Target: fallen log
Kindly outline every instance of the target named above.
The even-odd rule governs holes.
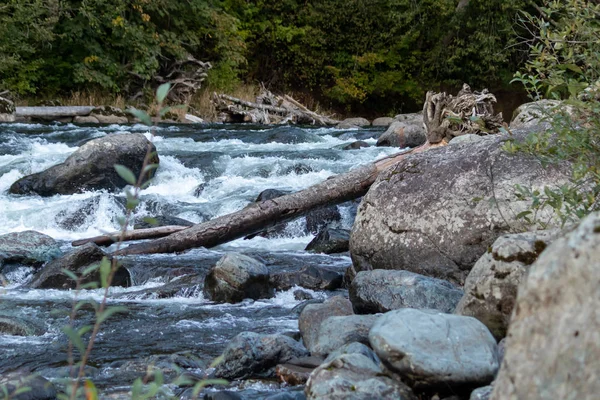
[[[16,107],[16,116],[22,117],[47,118],[85,116],[89,115],[95,107],[93,106],[53,106],[51,107]]]
[[[117,255],[164,253],[170,253],[179,252],[198,247],[212,247],[249,235],[253,234],[280,223],[288,221],[303,215],[309,211],[324,206],[338,204],[364,195],[375,181],[380,172],[403,159],[406,155],[421,152],[441,145],[433,145],[427,144],[408,151],[390,156],[368,165],[362,166],[347,173],[335,176],[301,191],[273,199],[253,204],[239,211],[198,224],[176,233],[150,242],[132,245],[115,253]]]
[[[72,246],[76,247],[84,245],[88,243],[94,243],[99,246],[108,246],[121,240],[125,242],[126,241],[161,238],[183,230],[189,228],[188,226],[181,226],[172,225],[168,226],[164,226],[153,228],[130,230],[126,231],[121,239],[122,232],[120,231],[85,239],[77,240],[72,242]]]

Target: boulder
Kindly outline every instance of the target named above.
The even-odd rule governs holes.
[[[10,315],[0,315],[0,335],[25,336],[40,336],[46,332],[41,325],[34,320],[30,320]]]
[[[593,213],[582,221],[577,228],[549,245],[530,268],[527,277],[520,287],[514,311],[509,325],[504,359],[490,400],[543,399],[596,399],[600,390],[600,381],[597,376],[600,369],[600,319],[598,315],[600,302],[600,213]]]
[[[455,310],[456,314],[475,317],[487,327],[498,340],[505,336],[516,299],[518,287],[526,277],[531,264],[535,261],[541,252],[561,233],[558,229],[553,231],[543,231],[504,235],[497,239],[484,255],[477,262],[467,277],[464,287],[464,295]]]
[[[373,120],[372,125],[373,126],[381,126],[386,127],[391,125],[395,120],[394,118],[388,117],[380,117]]]
[[[54,260],[47,264],[39,271],[34,276],[28,286],[32,288],[49,289],[47,288],[62,289],[75,289],[78,284],[62,271],[66,270],[70,271],[81,277],[85,269],[94,264],[98,264],[106,255],[103,250],[93,243],[88,243],[77,248],[60,258]],[[122,286],[126,287],[131,285],[131,277],[128,270],[123,267],[118,267],[111,284],[113,286]],[[80,280],[80,284],[85,284],[91,282],[98,282],[100,285],[100,273],[98,269],[84,277]]]
[[[46,379],[38,375],[29,375],[19,372],[0,375],[0,392],[5,399],[18,400],[56,400],[58,392],[52,383]]]
[[[350,315],[348,316],[335,316],[327,318],[321,323],[318,334],[315,340],[308,349],[313,355],[320,355],[325,356],[347,344],[355,342],[366,344],[369,343],[369,331],[379,316],[373,315]]]
[[[263,335],[251,332],[243,332],[234,337],[231,342],[227,345],[223,353],[223,360],[215,367],[215,377],[232,380],[235,379],[245,379],[251,377],[274,377],[274,370],[276,366],[295,358],[308,356],[308,351],[298,342],[287,336],[281,335]]]
[[[345,229],[326,228],[321,231],[318,234],[307,246],[304,250],[316,253],[332,254],[344,252],[349,250],[350,231]]]
[[[352,282],[349,291],[349,295],[355,312],[360,314],[379,313],[404,308],[427,308],[449,313],[453,311],[463,295],[463,291],[446,281],[417,274],[407,271],[374,270],[359,272]]]
[[[359,342],[352,342],[344,345],[332,352],[328,355],[324,362],[326,363],[331,361],[339,356],[343,354],[355,354],[353,353],[361,354],[367,357],[373,361],[377,366],[381,362],[379,358],[371,348],[364,344]]]
[[[516,109],[513,114],[513,118],[510,123],[510,129],[530,129],[540,127],[545,128],[549,126],[549,122],[553,114],[564,107],[561,101],[544,99],[537,101],[523,104]],[[564,109],[570,110],[570,107],[565,107]]]
[[[285,364],[281,364],[276,366],[275,372],[276,376],[283,382],[290,386],[303,385],[306,383],[311,373],[314,369],[314,367],[306,367],[287,363]]]
[[[77,124],[96,124],[100,123],[99,119],[94,116],[88,115],[90,116],[76,116],[73,118],[73,122]]]
[[[300,332],[302,336],[305,346],[309,349],[314,346],[318,339],[320,328],[323,322],[328,318],[334,316],[345,316],[353,314],[352,306],[349,300],[340,296],[334,296],[322,303],[318,304],[307,304],[300,314],[298,322]]]
[[[489,400],[490,397],[493,389],[494,388],[490,385],[473,390],[471,393],[469,400]]]
[[[421,112],[417,113],[415,113],[399,114],[394,117],[394,120],[404,122],[409,122],[422,124],[423,122],[423,116]]]
[[[309,265],[298,271],[276,273],[271,275],[271,284],[278,290],[287,290],[295,286],[300,286],[308,289],[317,290],[334,290],[338,289],[342,286],[343,278],[343,273],[331,269],[319,267],[313,265]]]
[[[357,117],[353,118],[347,118],[342,121],[338,123],[337,127],[343,128],[347,126],[355,126],[360,127],[365,126],[369,126],[372,124],[367,119],[360,117]]]
[[[10,187],[9,192],[15,194],[37,194],[43,196],[51,196],[57,194],[72,194],[89,190],[98,190],[102,189],[115,190],[124,188],[128,183],[119,176],[114,167],[115,164],[121,164],[130,169],[136,177],[140,174],[144,159],[149,148],[155,155],[151,158],[150,163],[159,163],[155,147],[140,132],[132,134],[112,134],[87,142],[72,154],[62,163],[41,172],[23,177],[17,181]],[[154,169],[149,175],[154,176]]]
[[[315,209],[311,211],[306,214],[306,223],[307,231],[311,233],[316,235],[326,227],[333,226],[337,225],[337,222],[341,221],[341,215],[337,206],[329,206]]]
[[[21,232],[14,232],[0,236],[0,265],[10,263],[19,263],[29,265],[37,266],[61,256],[62,252],[57,242],[49,236],[35,231],[23,231]]]
[[[378,139],[376,146],[382,146],[406,148],[407,147],[416,147],[426,143],[426,138],[425,129],[421,123],[415,123],[411,121],[394,121],[389,127]]]
[[[204,287],[204,293],[210,300],[218,302],[237,303],[247,298],[256,299],[270,298],[274,296],[274,290],[271,286],[269,280],[269,270],[264,264],[248,256],[238,253],[228,253],[221,258],[217,263],[209,272],[205,280]]]
[[[432,310],[401,309],[386,313],[376,321],[369,334],[370,344],[386,367],[410,383],[413,388],[424,389],[438,388],[442,390],[482,386],[491,383],[498,369],[497,346],[495,339],[484,325],[474,318],[447,314]]]
[[[355,141],[351,143],[345,145],[341,145],[339,148],[342,150],[354,150],[369,147],[371,146],[366,142],[361,140],[358,141]]]
[[[143,219],[135,222],[134,229],[144,229],[156,227],[167,226],[192,226],[195,224],[192,222],[181,218],[165,215],[160,215],[156,216],[148,217],[154,220],[153,223],[148,222]]]
[[[545,185],[557,186],[567,182],[570,172],[569,165],[542,165],[537,158],[523,153],[509,154],[502,149],[506,136],[490,135],[468,146],[447,146],[408,156],[381,173],[361,202],[351,235],[350,251],[356,271],[379,269],[405,270],[462,284],[473,266],[499,236],[517,230],[528,230],[526,221],[516,218],[518,214],[530,208],[531,201],[517,196],[515,185],[542,190]],[[541,220],[560,223],[552,218],[551,210],[546,209],[539,216]],[[512,138],[522,140],[526,133],[514,131]]]
[[[350,354],[343,354],[324,364],[312,372],[306,386],[305,392],[308,400],[369,400],[373,399],[392,400],[417,400],[411,389],[401,382],[382,375],[382,369],[369,358],[361,354],[354,353]]]
[[[16,119],[15,114],[16,109],[12,101],[2,97],[0,97],[0,122],[15,122]]]

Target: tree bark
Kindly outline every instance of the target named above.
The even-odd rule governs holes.
[[[128,241],[159,238],[164,237],[183,230],[189,228],[189,226],[178,226],[173,225],[169,226],[163,226],[154,228],[131,230],[127,231],[123,237],[122,241]],[[109,246],[114,243],[115,243],[121,239],[122,232],[120,231],[90,238],[73,241],[72,246],[77,247],[92,242],[100,246]]]
[[[179,252],[198,247],[211,247],[262,231],[267,228],[298,217],[316,208],[337,204],[363,196],[375,181],[380,172],[403,159],[406,155],[421,152],[437,146],[428,143],[410,151],[397,154],[358,168],[345,174],[335,176],[301,191],[251,205],[239,211],[198,224],[176,233],[150,242],[132,245],[115,253],[115,255],[147,254],[158,253],[170,253]]]

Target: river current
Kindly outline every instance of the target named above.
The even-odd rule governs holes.
[[[153,137],[143,125],[78,126],[71,124],[0,124],[0,234],[28,230],[40,231],[59,241],[64,252],[71,250],[70,241],[119,230],[119,218],[124,214],[124,194],[101,191],[48,197],[8,195],[7,191],[11,184],[25,175],[38,172],[63,161],[84,142],[110,134],[141,132],[153,140],[161,159],[154,182],[141,193],[141,203],[135,212],[135,218],[162,215],[182,218],[196,223],[239,210],[254,200],[265,189],[296,191],[398,151],[394,148],[375,147],[376,138],[383,132],[380,128],[345,130],[330,128],[269,127],[238,125],[164,125],[157,128]],[[195,249],[181,254],[126,257],[123,261],[133,279],[131,288],[111,288],[110,304],[126,305],[129,312],[112,317],[104,324],[91,357],[88,375],[106,394],[126,391],[136,377],[143,375],[149,364],[174,374],[185,373],[201,377],[212,360],[219,355],[228,341],[240,332],[281,333],[297,331],[298,305],[291,290],[278,292],[274,299],[243,302],[239,304],[215,304],[203,298],[201,284],[182,290],[173,297],[163,299],[153,289],[186,275],[205,274],[226,251],[238,251],[262,260],[271,271],[296,270],[308,265],[323,266],[343,270],[352,264],[348,254],[328,255],[311,254],[303,250],[314,236],[306,232],[304,217],[290,223],[277,237],[241,239],[210,249]],[[15,315],[39,326],[43,334],[38,336],[20,336],[0,335],[0,374],[20,370],[36,372],[53,381],[65,373],[67,341],[60,329],[68,323],[65,312],[71,309],[75,291],[25,289],[33,268],[22,266],[2,272],[6,281],[0,289],[0,315]],[[264,398],[270,393],[285,390],[277,382],[251,381],[229,387],[247,399]],[[339,205],[343,227],[350,229],[357,204]],[[342,151],[341,146],[363,139],[372,147]],[[101,299],[99,289],[80,294],[79,298]],[[77,323],[82,325],[90,322],[91,314],[84,311]],[[325,298],[333,294],[326,292],[311,292],[315,298]]]

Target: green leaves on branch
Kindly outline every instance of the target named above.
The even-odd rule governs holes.
[[[135,186],[137,183],[137,179],[132,171],[127,167],[123,165],[117,164],[115,164],[114,167],[119,176],[123,179],[130,185]]]

